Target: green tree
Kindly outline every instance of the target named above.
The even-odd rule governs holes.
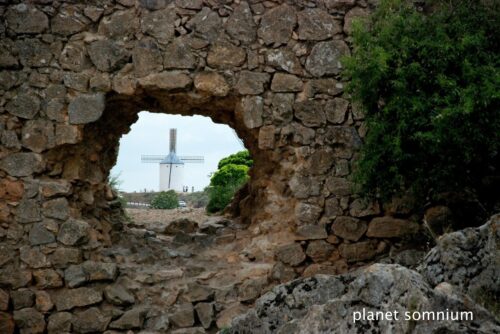
[[[218,164],[218,169],[220,169],[224,166],[229,164],[240,165],[244,165],[250,167],[254,166],[253,165],[253,161],[248,150],[244,150],[228,156],[220,160]]]
[[[368,131],[362,151],[355,170],[355,177],[364,193],[386,199],[401,191],[412,190],[415,195],[427,196],[447,191],[474,190],[484,181],[483,177],[498,172],[500,141],[500,51],[499,1],[481,1],[449,0],[433,1],[424,13],[416,10],[410,1],[396,0],[383,0],[373,16],[364,24],[358,21],[354,27],[352,56],[344,59],[346,79],[350,80],[348,90],[365,113]]]
[[[178,207],[178,197],[177,193],[173,190],[168,190],[170,191],[163,191],[159,193],[155,196],[151,202],[151,207],[157,209],[173,209]]]
[[[211,213],[221,211],[230,203],[236,191],[247,182],[249,178],[248,171],[253,162],[250,157],[248,151],[242,151],[222,159],[219,163],[219,169],[212,175],[209,188],[208,189],[209,201],[207,207],[207,211]]]

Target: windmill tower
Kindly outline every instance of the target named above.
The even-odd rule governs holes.
[[[169,155],[142,155],[140,160],[144,163],[159,163],[159,191],[175,190],[180,192],[184,190],[185,185],[183,179],[184,165],[187,163],[204,163],[204,156],[177,156],[176,152],[177,134],[177,129],[170,129]]]

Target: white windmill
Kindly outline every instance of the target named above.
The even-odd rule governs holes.
[[[176,156],[177,129],[170,129],[170,138],[169,155],[142,155],[140,160],[144,163],[159,163],[159,190],[162,191],[171,190],[180,191],[184,191],[186,186],[183,182],[183,172],[185,163],[204,163],[204,156]]]

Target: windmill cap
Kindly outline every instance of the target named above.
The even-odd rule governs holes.
[[[162,164],[184,164],[184,162],[178,158],[178,157],[175,153],[171,152],[159,163]]]

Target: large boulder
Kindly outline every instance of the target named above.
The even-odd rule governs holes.
[[[448,282],[456,286],[463,292],[467,294],[477,302],[496,314],[500,314],[500,213],[492,217],[486,224],[476,228],[469,228],[444,235],[437,241],[437,245],[427,254],[418,270],[433,287],[443,282]]]
[[[495,215],[485,225],[448,234],[439,239],[436,246],[426,256],[417,271],[395,264],[374,264],[347,274],[334,276],[318,275],[308,278],[303,278],[275,287],[256,301],[254,308],[233,320],[229,333],[403,333],[500,333],[500,322],[494,317],[499,315],[500,275],[500,215]]]
[[[419,273],[399,265],[375,264],[348,274],[336,276],[319,275],[309,278],[296,280],[286,284],[277,286],[257,300],[255,307],[245,314],[234,319],[227,333],[388,333],[494,333],[500,331],[500,324],[492,314],[469,299],[447,283],[443,283],[433,289]],[[421,320],[439,316],[445,319],[447,315],[461,317],[462,321],[444,320]]]

